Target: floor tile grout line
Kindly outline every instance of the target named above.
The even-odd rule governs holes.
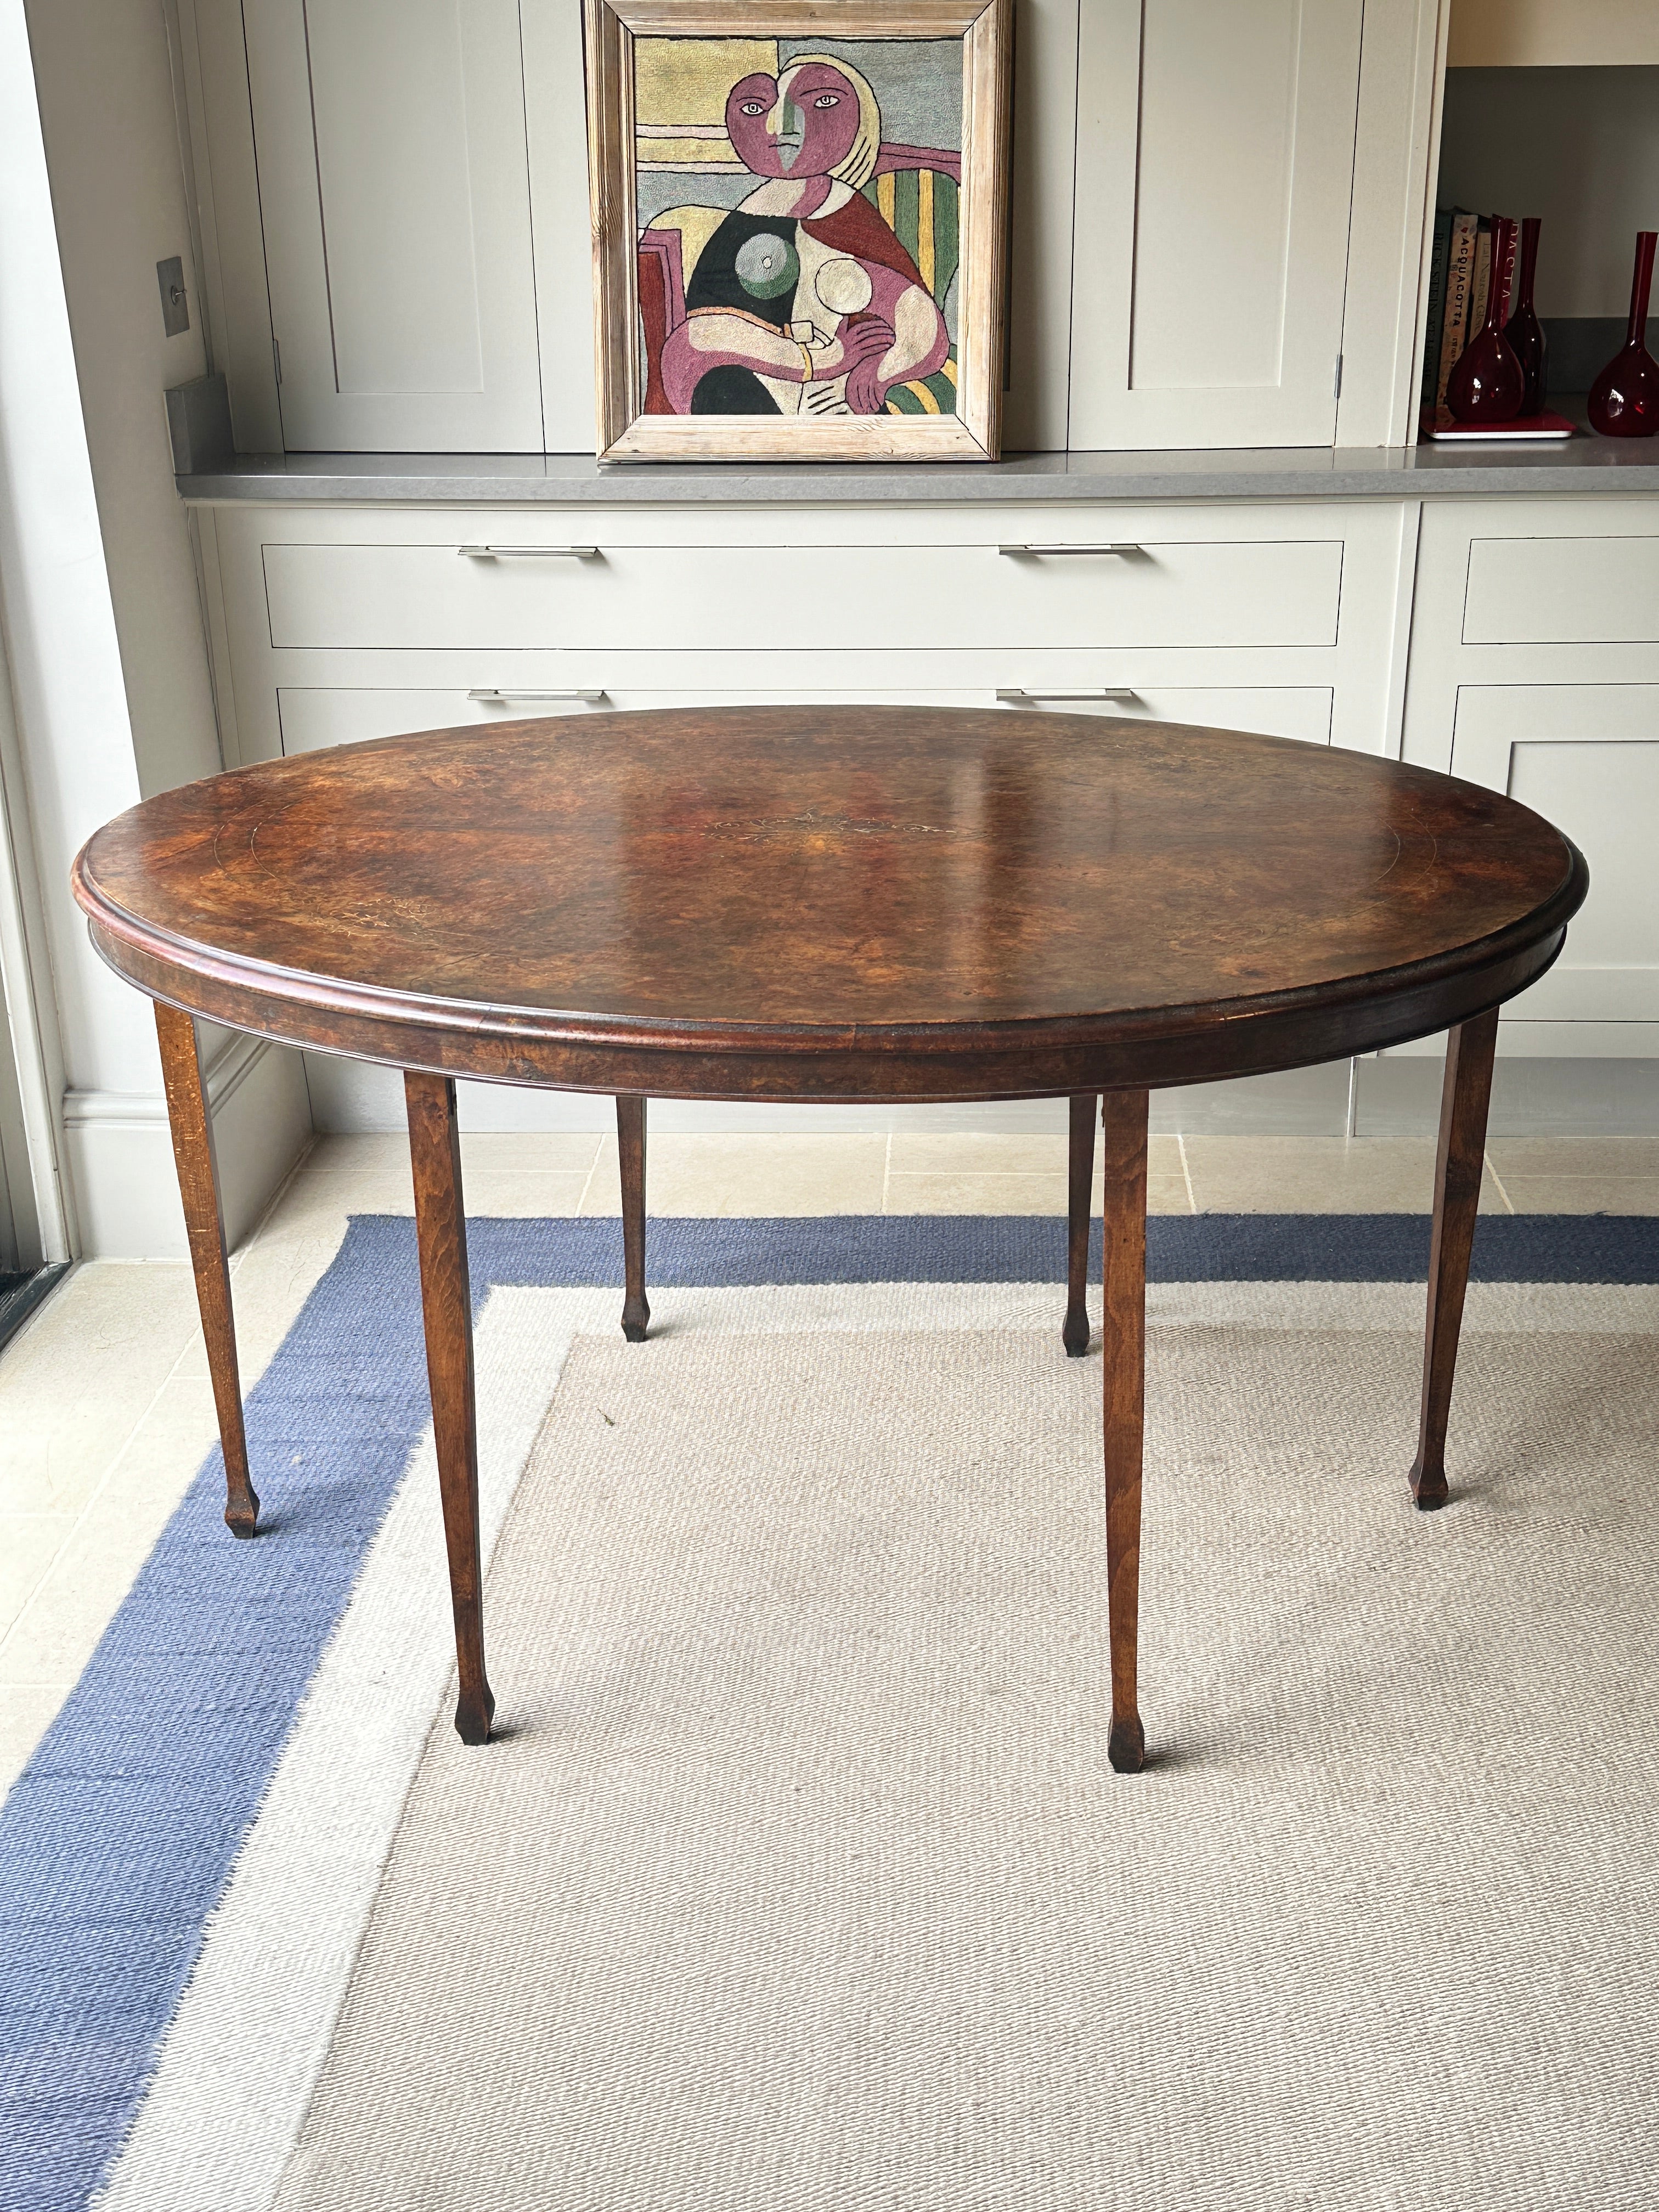
[[[604,1156],[605,1138],[600,1135],[580,1191],[578,1195],[575,1213],[578,1218],[584,1215],[586,1200],[600,1162]],[[649,1212],[648,1173],[648,1154],[647,1151],[647,1216]]]
[[[1483,1161],[1486,1171],[1489,1174],[1508,1212],[1511,1215],[1516,1214],[1516,1210],[1492,1161],[1489,1148],[1483,1151]]]
[[[310,1139],[305,1146],[259,1215],[252,1229],[234,1254],[228,1255],[230,1272],[234,1278],[246,1255],[258,1243],[276,1210],[318,1147],[319,1141],[319,1133],[313,1131]]]

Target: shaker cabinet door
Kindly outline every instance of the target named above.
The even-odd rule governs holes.
[[[518,0],[245,0],[247,55],[266,261],[278,358],[283,436],[288,450],[542,451],[543,432]]]
[[[1085,0],[1080,19],[1076,205],[1073,234],[1070,445],[1073,449],[1330,444],[1334,434],[1358,89],[1362,0]]]
[[[1625,1056],[1646,1056],[1659,1049],[1659,901],[1654,891],[1654,830],[1659,820],[1659,684],[1565,683],[1554,684],[1463,684],[1456,696],[1452,773],[1526,803],[1575,841],[1588,860],[1591,883],[1586,903],[1570,926],[1562,956],[1544,977],[1505,1007],[1504,1022],[1518,1030],[1540,1024],[1608,1024],[1595,1044]]]

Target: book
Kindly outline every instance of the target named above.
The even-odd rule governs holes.
[[[1514,288],[1520,232],[1519,222],[1506,217],[1504,221],[1509,224],[1507,248],[1501,270],[1494,272],[1494,276],[1498,284],[1500,329],[1508,324],[1511,310],[1511,297]]]
[[[1424,360],[1420,389],[1422,404],[1430,407],[1433,404],[1445,313],[1449,252],[1452,222],[1452,210],[1442,207],[1437,210],[1433,227],[1430,280],[1426,303]]]
[[[1478,231],[1478,217],[1459,209],[1453,211],[1449,243],[1446,300],[1440,353],[1432,398],[1433,419],[1440,425],[1451,421],[1444,399],[1450,374],[1467,339],[1469,297]]]

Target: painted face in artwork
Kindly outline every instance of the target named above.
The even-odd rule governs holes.
[[[744,78],[732,88],[726,102],[726,122],[733,149],[750,173],[763,177],[805,179],[829,175],[852,149],[860,127],[860,105],[856,89],[842,72],[828,63],[808,62],[794,69],[785,68],[777,80],[760,72]]]

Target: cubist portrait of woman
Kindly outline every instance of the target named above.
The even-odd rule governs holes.
[[[813,51],[786,40],[640,40],[635,43],[640,303],[647,414],[834,416],[955,412],[962,52],[960,40],[849,41]]]

